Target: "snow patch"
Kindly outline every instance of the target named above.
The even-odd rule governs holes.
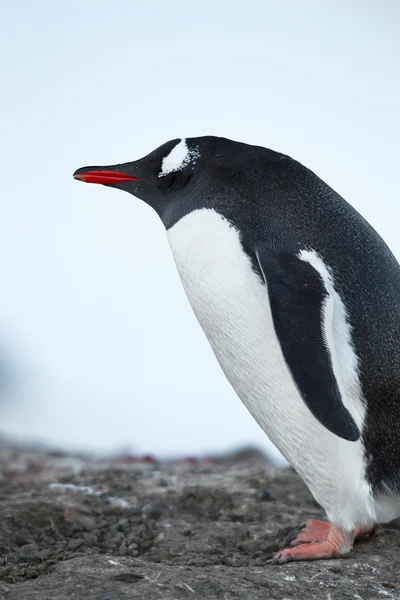
[[[130,508],[134,505],[122,498],[112,496],[108,496],[104,494],[104,492],[95,489],[89,486],[78,485],[72,484],[54,483],[50,483],[49,488],[66,492],[70,491],[75,493],[79,492],[85,495],[101,496],[105,497],[106,501],[115,506],[126,509]]]
[[[162,161],[162,168],[158,176],[161,177],[165,176],[173,172],[176,172],[184,169],[191,161],[200,156],[200,151],[196,148],[190,148],[187,146],[186,139],[182,138],[181,140]]]

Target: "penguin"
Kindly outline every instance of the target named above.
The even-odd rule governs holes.
[[[262,429],[300,476],[326,513],[327,521],[309,520],[289,546],[273,554],[270,562],[281,565],[290,561],[337,558],[351,553],[355,541],[373,534],[378,524],[400,517],[400,269],[395,257],[377,232],[351,205],[309,169],[285,154],[261,147],[212,136],[172,139],[141,159],[116,165],[79,168],[73,176],[78,180],[125,190],[151,206],[162,220],[182,284],[192,308],[227,379]]]

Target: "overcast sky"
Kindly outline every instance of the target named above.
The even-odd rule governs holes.
[[[366,1],[272,0],[136,1],[71,0],[63,2],[25,1],[4,4],[0,24],[1,118],[0,323],[3,350],[17,377],[17,388],[8,390],[8,401],[0,405],[0,431],[71,447],[105,451],[123,446],[164,454],[203,452],[253,442],[269,448],[268,442],[226,381],[189,306],[178,279],[162,225],[151,209],[130,195],[99,186],[86,186],[72,180],[72,172],[82,165],[132,161],[172,138],[212,134],[269,147],[286,153],[306,164],[337,190],[374,225],[400,259],[399,120],[400,92],[400,6],[397,0]]]

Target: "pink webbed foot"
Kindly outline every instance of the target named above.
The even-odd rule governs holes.
[[[299,545],[303,543],[310,543],[323,541],[327,539],[331,525],[327,522],[316,520],[308,520],[306,524],[300,531],[295,539],[290,542],[290,546],[294,547]]]
[[[309,520],[299,533],[295,539],[290,542],[290,546],[293,547],[303,543],[310,543],[322,541],[328,538],[329,531],[331,526],[329,522],[314,520]],[[373,525],[371,526],[360,526],[355,529],[354,534],[354,542],[367,539],[373,535],[377,530],[377,525]]]
[[[299,534],[297,538],[291,542],[291,547],[275,553],[269,562],[273,564],[284,564],[291,561],[310,560],[337,558],[347,555],[352,551],[354,536],[353,532],[347,532],[335,526],[328,523],[316,521],[309,521],[306,526]]]
[[[283,564],[291,561],[300,560],[310,560],[336,558],[344,556],[350,553],[352,549],[354,541],[364,540],[368,538],[376,532],[378,526],[362,526],[358,527],[352,532],[347,532],[327,522],[315,520],[309,520],[299,533],[295,539],[290,542],[291,547],[275,553],[270,562],[273,564]]]

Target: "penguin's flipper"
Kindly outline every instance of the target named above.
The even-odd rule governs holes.
[[[331,432],[348,441],[358,441],[360,432],[352,416],[343,403],[332,365],[331,354],[325,337],[324,324],[325,303],[329,295],[322,278],[316,269],[310,264],[291,254],[280,254],[267,252],[255,252],[261,274],[267,286],[275,330],[286,362],[302,398],[315,418]]]

